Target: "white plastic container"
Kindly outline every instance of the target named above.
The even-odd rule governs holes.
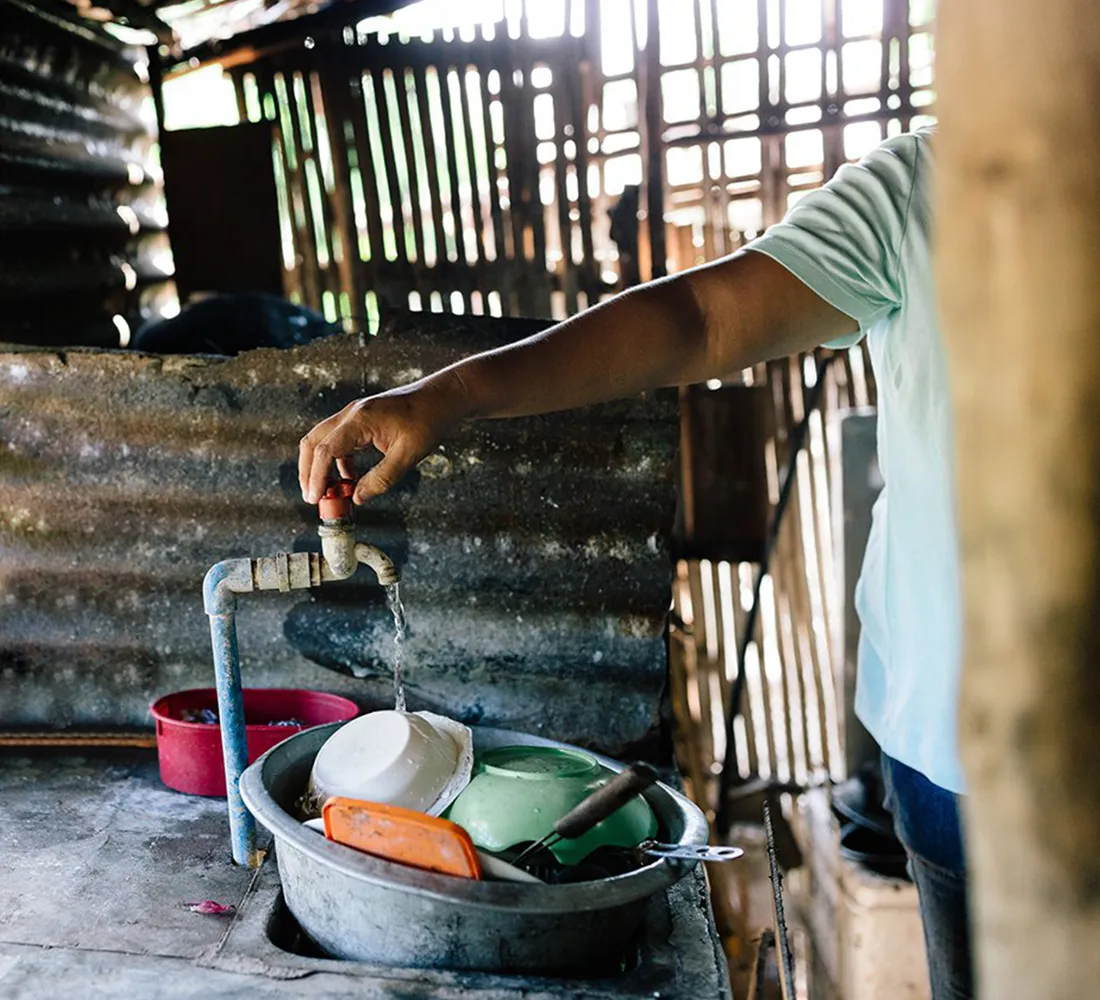
[[[334,733],[319,750],[311,772],[306,805],[307,812],[318,814],[324,801],[333,795],[395,805],[436,816],[443,812],[470,780],[473,763],[472,735],[467,726],[429,712],[377,711],[350,721]]]

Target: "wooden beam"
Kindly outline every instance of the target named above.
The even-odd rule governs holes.
[[[937,139],[937,270],[956,407],[959,522],[963,555],[966,651],[959,732],[969,788],[966,811],[980,995],[989,1000],[1065,1000],[1095,995],[1100,977],[1100,568],[1100,154],[1100,113],[1096,100],[1100,66],[1100,6],[1090,0],[968,0],[941,5],[938,49],[941,129]]]

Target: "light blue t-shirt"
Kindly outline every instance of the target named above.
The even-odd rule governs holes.
[[[867,341],[878,386],[878,454],[885,486],[877,502],[855,601],[861,624],[855,712],[886,753],[955,793],[964,790],[956,734],[962,620],[958,547],[954,501],[953,419],[946,357],[938,319],[930,251],[931,131],[923,130],[888,140],[859,164],[842,166],[831,182],[801,199],[784,219],[749,246],[775,259],[830,304],[856,320]]]

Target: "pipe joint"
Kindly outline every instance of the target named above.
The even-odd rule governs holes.
[[[337,521],[323,524],[318,528],[324,562],[328,572],[322,574],[324,580],[343,580],[353,575],[358,567],[356,555],[356,542],[349,523]]]
[[[282,592],[319,586],[322,581],[321,557],[315,553],[302,552],[294,553],[281,552],[269,557],[262,557],[252,561],[252,567],[255,590],[277,590]]]
[[[203,593],[204,609],[208,615],[221,615],[234,613],[237,604],[236,594],[251,592],[254,588],[252,569],[252,561],[246,557],[221,561],[212,566],[205,575],[203,583]]]

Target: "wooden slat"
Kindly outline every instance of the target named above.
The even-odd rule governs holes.
[[[460,138],[455,129],[449,85],[450,74],[460,72],[450,65],[438,68],[441,98],[441,108],[444,127],[446,152],[450,186],[450,206],[459,263],[464,263],[466,259],[463,213],[463,206],[459,184],[456,152]]]
[[[314,97],[314,114],[318,103],[324,108],[334,177],[334,190],[330,193],[332,218],[341,241],[343,259],[338,262],[342,284],[349,295],[354,315],[362,314],[365,307],[365,290],[360,263],[359,242],[349,172],[349,153],[346,140],[345,126],[348,121],[347,95],[348,91],[346,82],[323,71],[316,78],[320,92],[319,101]]]
[[[404,222],[401,191],[399,185],[395,158],[391,141],[392,131],[382,75],[380,71],[371,71],[370,79],[381,140],[381,150],[385,173],[388,193],[391,206],[393,228],[398,260],[408,263],[409,257]]]
[[[581,63],[581,77],[575,80],[570,72],[563,72],[564,84],[561,91],[565,93],[568,117],[572,124],[575,149],[574,161],[578,188],[577,204],[583,256],[578,266],[580,273],[580,287],[584,289],[590,305],[594,305],[599,294],[601,282],[595,252],[592,229],[593,210],[588,188],[588,153],[583,95],[588,88],[589,72],[587,63]],[[559,193],[565,190],[559,186]]]
[[[415,273],[423,274],[425,270],[425,246],[424,223],[420,200],[420,186],[413,140],[406,79],[407,70],[395,69],[392,77],[398,114],[398,125],[401,137],[406,167],[410,212],[416,258]]]
[[[700,751],[700,756],[707,770],[714,759],[714,748],[709,724],[711,708],[709,685],[706,679],[707,671],[713,668],[713,661],[708,655],[707,628],[702,589],[701,567],[697,561],[690,561],[688,565],[688,585],[693,611],[693,634],[694,656],[687,661],[687,678],[693,693],[693,700],[699,708],[692,715]]]
[[[295,254],[298,261],[297,275],[303,301],[316,308],[321,304],[321,290],[314,238],[308,227],[309,217],[302,202],[305,187],[301,174],[301,162],[296,145],[292,121],[284,122],[284,115],[277,113],[275,125],[277,136],[276,144],[286,183]],[[274,75],[265,80],[277,108],[280,104]],[[284,90],[288,95],[288,105],[293,112],[285,77],[279,74]]]
[[[244,89],[243,78],[246,67],[235,67],[227,72],[233,86],[237,109],[240,121],[244,122],[248,121],[248,112]]]
[[[546,279],[546,251],[545,216],[539,192],[537,159],[535,152],[538,142],[534,127],[533,103],[535,92],[530,80],[530,69],[533,61],[525,60],[518,95],[519,122],[516,134],[523,146],[517,153],[520,176],[525,229],[531,233],[532,255],[523,254],[529,261],[531,308],[534,315],[550,315],[549,283]]]
[[[700,802],[705,794],[707,775],[701,756],[700,742],[697,738],[697,728],[687,705],[687,693],[690,677],[694,672],[695,651],[692,639],[681,632],[675,630],[670,636],[670,698],[675,722],[674,729],[674,743],[677,760],[686,780],[691,785],[689,793],[695,801]]]
[[[446,239],[443,224],[443,211],[440,193],[441,179],[436,154],[436,148],[433,122],[431,117],[427,94],[427,80],[424,68],[418,66],[414,71],[413,77],[427,171],[429,182],[429,193],[433,230],[437,251],[437,260],[442,263],[447,261]]]
[[[716,562],[714,568],[715,589],[719,630],[719,641],[718,660],[716,664],[717,685],[723,726],[728,715],[730,706],[731,688],[726,665],[732,661],[736,661],[738,634],[733,610],[736,599],[736,569],[728,563]],[[736,749],[731,742],[725,749],[725,755],[733,754],[736,760]]]
[[[525,201],[526,195],[521,162],[524,147],[523,110],[520,105],[521,97],[514,83],[513,74],[518,65],[510,48],[507,59],[501,70],[501,96],[505,120],[506,164],[509,204],[508,211],[513,248],[512,256],[517,277],[513,299],[509,306],[521,314],[534,312],[534,297],[530,288],[530,279],[525,250]]]
[[[565,294],[567,315],[577,312],[577,270],[573,260],[572,247],[572,226],[566,180],[566,159],[563,147],[565,142],[565,126],[567,122],[567,115],[563,97],[563,88],[556,88],[556,93],[552,94],[555,129],[555,146],[557,155],[554,160],[555,196],[561,255],[561,266],[562,287]]]
[[[490,108],[490,104],[493,98],[488,89],[488,74],[483,72],[478,74],[481,90],[482,121],[486,142],[488,160],[490,212],[494,236],[494,248],[497,261],[505,259],[506,255],[503,220],[497,181],[499,174],[495,155],[496,147],[493,135]]]
[[[662,141],[661,91],[660,84],[661,69],[659,57],[659,11],[658,0],[647,0],[647,39],[651,40],[646,49],[643,78],[639,80],[640,119],[644,122],[641,151],[647,167],[644,176],[651,261],[651,279],[662,277],[667,273],[666,226],[664,220],[665,192],[665,178],[664,145]]]
[[[711,574],[716,616],[716,654],[709,676],[712,715],[711,726],[721,737],[715,736],[715,765],[720,767],[726,759],[736,760],[736,749],[726,737],[726,720],[728,716],[730,699],[730,688],[726,673],[726,665],[730,657],[736,658],[737,638],[732,619],[732,609],[729,604],[730,594],[723,582],[729,564],[714,562],[711,568]],[[728,757],[733,750],[733,758]]]
[[[332,118],[323,95],[319,74],[311,73],[305,82],[306,101],[314,126],[314,141],[322,204],[326,210],[324,224],[328,233],[334,232],[339,236],[341,252],[338,256],[335,251],[335,240],[330,239],[331,267],[332,279],[328,286],[336,294],[338,304],[341,291],[347,294],[354,316],[362,315],[364,309],[365,289],[361,281],[359,267],[358,235],[355,227],[354,214],[342,122]],[[316,125],[320,116],[325,120],[329,154],[333,170],[333,190],[326,190],[320,160],[320,145],[322,137]]]
[[[740,599],[741,587],[740,577],[743,564],[735,564],[731,567],[732,585],[731,601],[734,624],[734,634],[737,643],[728,662],[731,666],[731,672],[726,676],[731,689],[736,677],[737,663],[737,650],[747,625],[747,613]],[[756,756],[751,740],[739,739],[736,728],[733,735],[735,753],[741,752],[747,762],[749,774],[754,773]],[[741,708],[744,709],[747,703],[743,699]]]
[[[470,182],[471,203],[472,207],[477,258],[480,262],[485,259],[484,236],[484,227],[480,189],[480,179],[478,173],[474,132],[472,126],[473,120],[470,107],[468,88],[469,67],[459,67],[460,101],[463,131],[465,136]]]
[[[304,212],[305,230],[302,234],[303,247],[308,247],[310,252],[307,256],[308,265],[314,272],[315,291],[309,304],[316,308],[321,309],[323,292],[333,291],[332,272],[321,265],[317,232],[324,234],[324,251],[332,261],[332,249],[328,242],[328,235],[331,230],[324,212],[325,202],[321,172],[314,153],[316,147],[312,139],[312,122],[304,121],[299,109],[296,92],[297,82],[301,79],[304,93],[304,82],[300,73],[284,76],[288,97],[289,114],[292,125],[292,139],[296,144],[297,161],[296,184]],[[308,164],[312,166],[321,206],[321,211],[318,217],[310,192]],[[306,150],[306,129],[310,130],[310,149]]]
[[[808,567],[807,587],[814,586],[823,626],[820,630],[810,626],[815,656],[819,717],[827,765],[840,776],[836,770],[841,761],[838,733],[834,665],[834,651],[831,646],[830,616],[831,606],[826,574],[832,571],[831,525],[818,516],[820,493],[819,477],[808,441],[803,460],[804,469],[800,473],[800,507],[808,512],[802,532]],[[816,460],[818,465],[825,460],[823,455]]]
[[[365,206],[367,236],[370,250],[370,263],[363,268],[365,285],[385,296],[385,291],[377,287],[376,277],[385,258],[384,240],[378,193],[378,177],[367,129],[366,110],[363,91],[364,83],[362,73],[358,72],[349,80],[344,76],[332,86],[333,93],[347,98],[347,114],[351,124]]]
[[[828,752],[821,734],[819,712],[811,718],[809,712],[812,705],[821,706],[818,694],[819,665],[813,638],[813,618],[808,586],[805,540],[803,535],[801,518],[806,486],[804,471],[795,455],[795,481],[791,494],[784,527],[788,555],[786,589],[790,603],[802,684],[800,690],[809,748],[820,744],[823,758]],[[785,416],[789,442],[784,464],[791,460],[790,439],[805,413],[802,372],[802,357],[791,359],[785,367],[784,382],[787,402]]]

